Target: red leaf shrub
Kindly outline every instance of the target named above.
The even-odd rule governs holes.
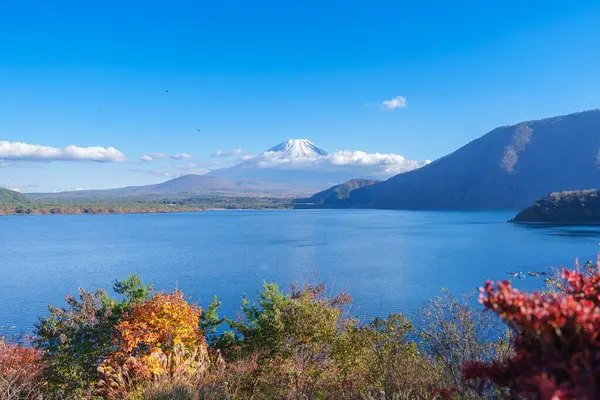
[[[600,399],[600,275],[597,270],[584,272],[563,270],[561,276],[565,283],[560,293],[521,293],[507,281],[494,283],[488,281],[481,290],[480,302],[489,310],[493,311],[514,330],[514,356],[505,360],[497,360],[485,363],[473,362],[464,365],[464,378],[474,386],[479,386],[487,381],[504,391],[507,397],[546,399]]]
[[[0,399],[34,399],[41,398],[41,388],[43,385],[43,376],[45,365],[41,358],[41,352],[35,349],[16,344],[6,343],[0,337]]]

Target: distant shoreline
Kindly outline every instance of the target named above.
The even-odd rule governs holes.
[[[232,207],[228,208],[223,207],[205,208],[191,208],[154,209],[140,210],[131,210],[97,211],[90,211],[86,212],[81,210],[66,210],[59,212],[52,212],[36,210],[32,210],[29,212],[4,212],[0,209],[0,216],[20,217],[31,216],[46,216],[89,215],[114,215],[137,214],[157,214],[180,213],[184,213],[188,212],[192,213],[214,211],[242,211],[246,210],[251,211],[259,211],[292,210],[294,209],[282,207],[278,208],[244,207],[236,208]]]
[[[45,216],[78,215],[111,215],[134,214],[162,214],[171,213],[194,212],[198,212],[218,210],[220,209],[174,209],[172,210],[147,210],[103,212],[85,212],[79,211],[61,212],[38,212],[36,211],[32,212],[10,213],[0,212],[0,216],[12,216],[16,217],[31,216]]]
[[[159,214],[182,213],[194,213],[218,211],[226,211],[230,212],[241,211],[294,211],[297,209],[289,208],[212,208],[208,209],[180,210],[156,211],[133,211],[129,212],[95,213],[51,213],[23,213],[19,214],[15,213],[10,214],[4,213],[0,213],[0,217],[16,217],[39,216],[65,216],[82,215],[80,216],[89,215],[132,215],[136,214],[140,215],[149,214]]]
[[[195,212],[218,210],[227,210],[250,209],[254,210],[271,209],[286,209],[291,208],[292,199],[286,198],[222,197],[179,197],[155,199],[140,199],[136,198],[103,200],[85,199],[48,200],[46,201],[26,198],[25,196],[4,190],[4,201],[0,196],[0,215],[14,216],[33,215],[52,215],[113,214],[137,214]]]
[[[600,221],[582,222],[581,221],[577,222],[547,222],[541,221],[537,222],[531,221],[532,222],[526,221],[520,221],[512,219],[507,221],[507,222],[519,225],[540,226],[550,227],[557,226],[555,227],[566,226],[600,226]]]

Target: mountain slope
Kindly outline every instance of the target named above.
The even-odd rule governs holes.
[[[161,183],[149,186],[149,189],[159,192],[180,192],[210,190],[233,190],[236,186],[236,184],[232,182],[214,177],[201,175],[190,174]]]
[[[525,122],[512,126],[500,127],[454,152],[422,168],[394,176],[386,181],[367,187],[354,190],[348,198],[338,201],[334,206],[343,207],[406,209],[521,209],[550,192],[582,189],[598,187],[600,180],[600,170],[597,165],[600,157],[600,110],[593,110],[564,116]]]
[[[377,180],[363,179],[353,179],[317,193],[311,197],[306,199],[300,199],[294,202],[297,204],[311,205],[315,206],[322,205],[326,206],[330,204],[335,204],[337,201],[348,198],[351,192],[356,189],[372,185],[381,182]]]
[[[114,189],[98,190],[85,190],[55,193],[36,193],[31,195],[37,198],[42,199],[99,199],[97,200],[132,198],[148,198],[165,196],[204,194],[217,193],[233,190],[234,184],[226,180],[198,175],[188,175],[177,178],[162,183],[142,186],[132,186]]]
[[[42,200],[59,200],[63,199],[80,200],[115,200],[132,199],[132,200],[173,198],[180,197],[243,196],[252,197],[260,196],[283,197],[303,196],[312,192],[308,189],[268,182],[237,180],[229,180],[211,176],[190,174],[166,181],[162,183],[142,186],[133,186],[115,189],[97,190],[85,190],[55,193],[33,193],[29,196]]]
[[[22,194],[18,192],[2,188],[0,188],[0,205],[25,204],[29,203],[29,199]]]

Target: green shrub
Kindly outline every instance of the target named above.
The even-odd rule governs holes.
[[[463,383],[463,366],[466,362],[475,361],[485,361],[493,359],[502,359],[509,356],[511,351],[509,336],[510,332],[505,331],[493,316],[473,307],[474,300],[472,292],[459,298],[442,288],[442,294],[429,300],[425,307],[421,308],[417,314],[417,323],[421,346],[437,369],[441,370],[438,380],[438,387],[446,386],[454,388],[459,396],[464,399],[481,398],[469,385]]]
[[[48,363],[47,376],[47,388],[49,397],[74,399],[88,397],[99,376],[97,368],[114,348],[112,341],[112,332],[122,313],[127,311],[131,304],[144,300],[151,293],[151,288],[142,284],[138,276],[132,275],[128,279],[115,282],[114,291],[125,297],[120,301],[110,298],[103,289],[91,293],[80,288],[79,299],[72,296],[66,296],[66,309],[49,305],[49,317],[41,318],[36,327],[35,346],[44,352],[44,360]]]
[[[237,340],[226,358],[236,371],[241,371],[236,381],[241,383],[239,390],[247,396],[264,399],[270,398],[353,399],[373,393],[400,394],[426,395],[429,387],[435,384],[439,374],[420,352],[416,344],[407,340],[408,335],[415,332],[407,317],[395,313],[386,319],[376,319],[367,325],[349,317],[348,308],[353,300],[345,291],[333,296],[328,294],[325,284],[292,287],[290,294],[283,292],[274,284],[265,284],[256,304],[250,304],[246,298],[243,302],[241,317],[237,321],[227,320],[237,335]]]

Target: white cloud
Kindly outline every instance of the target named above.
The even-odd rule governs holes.
[[[72,145],[62,148],[58,148],[47,146],[17,142],[0,141],[0,159],[11,160],[36,161],[83,161],[106,162],[122,162],[126,161],[125,155],[120,151],[112,147],[105,148],[97,146],[93,147],[79,147]]]
[[[402,96],[397,96],[389,100],[386,100],[382,102],[381,107],[385,109],[390,109],[403,108],[407,106],[406,98]]]
[[[200,165],[197,163],[192,162],[185,164],[181,164],[175,165],[175,168],[183,170],[187,170],[196,168]]]
[[[164,159],[168,157],[168,155],[163,153],[149,153],[140,157],[140,160],[144,162],[151,162],[155,160]]]
[[[147,171],[152,175],[158,177],[166,177],[173,178],[181,176],[182,174],[181,172],[177,172],[165,170],[158,170],[156,171]]]
[[[423,162],[407,159],[401,155],[388,153],[369,153],[361,151],[345,150],[322,156],[318,156],[307,158],[299,158],[285,157],[285,154],[281,152],[267,152],[253,158],[249,161],[262,168],[276,168],[274,167],[293,169],[319,169],[332,171],[339,170],[351,170],[361,174],[377,176],[389,176],[419,168],[430,163],[429,159]]]
[[[220,167],[228,165],[230,164],[226,164],[222,163],[219,161],[204,161],[200,162],[190,162],[181,164],[177,164],[173,166],[177,169],[184,170],[198,170],[199,168],[203,169],[209,167]]]
[[[0,185],[0,188],[2,188],[18,192],[21,192],[22,190],[22,186],[17,184],[6,184],[4,185]]]
[[[151,162],[157,160],[169,158],[175,160],[189,160],[193,158],[193,156],[189,154],[183,153],[177,154],[170,156],[164,153],[148,153],[139,158],[143,162]]]
[[[200,165],[192,163],[186,165],[180,165],[175,167],[179,170],[169,169],[158,170],[136,169],[130,169],[127,171],[133,172],[147,174],[157,177],[168,178],[172,179],[186,175],[194,174],[202,175],[210,171],[207,169],[201,168]]]
[[[230,150],[218,150],[212,153],[211,156],[216,157],[229,157],[242,154],[244,149],[240,148],[236,148],[238,149]]]
[[[0,187],[3,188],[19,192],[27,192],[31,191],[40,187],[40,185],[36,184],[12,184],[8,183],[10,184],[0,184]]]
[[[162,177],[173,178],[181,176],[186,174],[179,171],[165,170],[158,170],[136,169],[130,169],[127,171],[131,172],[147,174],[152,175],[156,177]]]
[[[193,158],[193,156],[189,154],[183,153],[179,154],[178,154],[171,156],[172,159],[177,160],[189,160]]]
[[[143,171],[157,177],[175,178],[179,177],[192,174],[201,175],[205,174],[210,171],[207,169],[189,169],[184,171],[164,170]]]
[[[247,154],[243,155],[239,158],[241,162],[242,161],[247,161],[252,159],[256,157],[256,155],[250,154]]]
[[[397,154],[373,153],[368,153],[361,151],[344,150],[337,152],[326,157],[332,165],[338,165],[369,166],[380,167],[385,173],[397,173],[404,172],[421,167],[424,163],[413,160],[409,160],[402,156]]]

